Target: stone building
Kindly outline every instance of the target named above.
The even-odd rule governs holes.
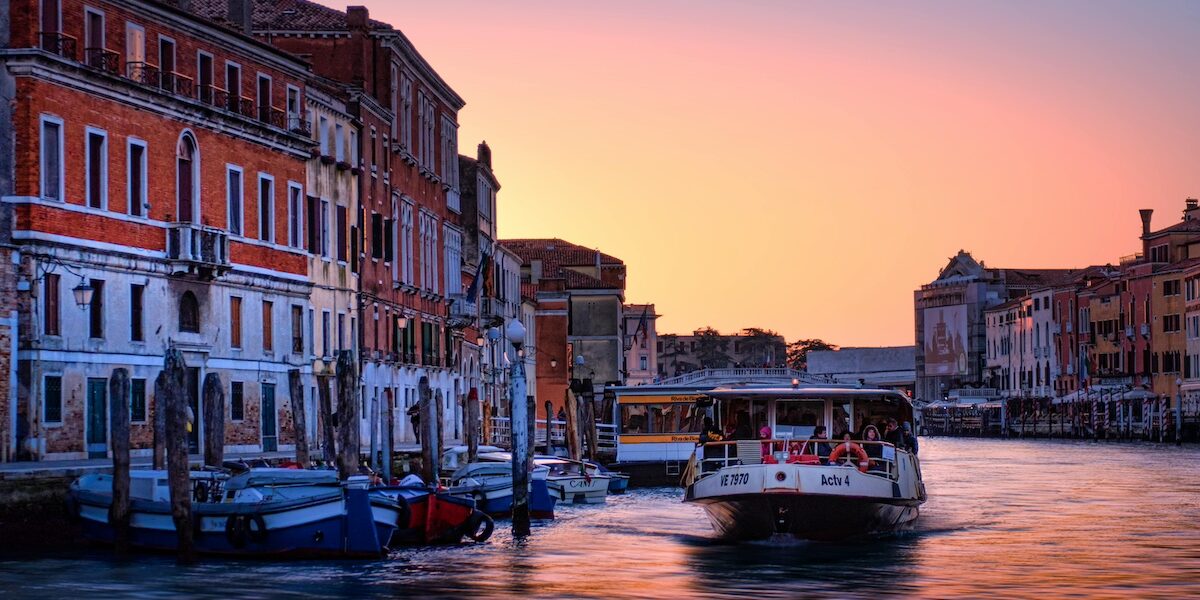
[[[669,377],[704,368],[734,368],[738,367],[769,368],[787,368],[787,346],[783,336],[757,328],[749,328],[737,333],[729,334],[696,329],[691,335],[671,334],[660,334],[656,347],[659,377]],[[706,344],[712,345],[710,350]]]
[[[227,397],[227,450],[285,450],[295,442],[285,374],[308,364],[304,349],[312,337],[294,315],[307,307],[311,290],[295,197],[304,195],[307,162],[313,147],[304,110],[307,67],[301,59],[261,43],[232,27],[193,16],[179,2],[14,0],[0,18],[10,36],[0,63],[0,87],[13,93],[0,115],[11,138],[1,147],[16,176],[7,182],[3,200],[12,210],[12,241],[20,263],[16,290],[21,314],[15,439],[9,441],[20,457],[38,459],[104,457],[109,449],[108,414],[112,402],[130,403],[134,454],[149,453],[153,417],[152,386],[168,346],[182,350],[188,365],[188,398],[196,415],[202,414],[200,383],[210,372],[218,375]],[[128,369],[132,377],[131,398],[108,398],[107,380],[116,366]],[[193,429],[188,443],[196,450],[203,423]]]
[[[658,362],[658,338],[656,326],[658,315],[653,304],[626,304],[623,309],[623,329],[625,336],[625,375],[626,385],[639,385],[652,383],[659,377]]]

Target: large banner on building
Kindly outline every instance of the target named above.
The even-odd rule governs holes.
[[[924,343],[925,375],[933,376],[946,375],[967,375],[968,331],[966,304],[924,309]]]

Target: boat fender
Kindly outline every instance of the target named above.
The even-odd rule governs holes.
[[[261,514],[254,514],[252,515],[245,515],[242,517],[246,523],[245,525],[247,533],[247,537],[253,542],[260,543],[266,540],[268,533],[264,518]]]
[[[867,472],[869,464],[868,456],[865,451],[860,445],[851,443],[844,442],[839,444],[831,453],[828,460],[830,464],[833,464],[848,454],[853,454],[858,460],[858,469],[863,473]]]
[[[466,535],[476,542],[483,542],[490,538],[494,530],[494,520],[488,515],[480,511],[476,510],[473,514],[469,522],[469,529]],[[479,527],[482,523],[482,529]]]
[[[203,481],[197,481],[193,490],[193,502],[202,503],[208,502],[209,494],[209,487],[207,483]]]

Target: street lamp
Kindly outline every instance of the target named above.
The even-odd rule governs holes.
[[[94,289],[86,280],[82,280],[80,284],[73,289],[76,305],[81,309],[86,308],[91,304],[93,297]]]

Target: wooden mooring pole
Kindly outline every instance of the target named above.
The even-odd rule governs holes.
[[[395,407],[397,400],[393,395],[391,390],[384,390],[383,397],[385,402],[384,413],[385,422],[383,428],[383,474],[386,482],[390,482],[392,478],[392,472],[393,454],[395,450]]]
[[[333,411],[329,378],[326,374],[317,375],[318,387],[318,395],[322,435],[322,460],[327,464],[332,465],[335,461],[336,453],[335,430],[335,415]]]
[[[225,407],[223,387],[219,374],[210,371],[205,377],[203,384],[203,400],[204,464],[220,467],[224,461],[225,416]]]
[[[166,411],[165,407],[166,389],[166,372],[161,370],[155,380],[152,404],[153,418],[152,437],[153,435],[152,467],[157,470],[165,469]]]
[[[511,401],[512,457],[513,503],[512,509],[513,527],[513,535],[519,537],[528,536],[530,532],[530,517],[528,501],[530,464],[530,403],[527,396],[524,359],[521,355],[524,333],[521,327],[520,336],[509,336],[523,340],[515,344],[510,359],[511,368],[509,397]]]
[[[357,364],[351,351],[343,350],[338,353],[336,376],[338,396],[338,467],[339,477],[344,480],[358,471],[360,451],[359,408],[360,403]]]
[[[480,427],[480,407],[478,394],[476,388],[471,388],[468,392],[466,397],[465,416],[465,435],[467,444],[468,456],[468,463],[475,462],[478,454]]]
[[[109,379],[109,391],[111,400],[110,425],[112,444],[113,477],[112,482],[112,502],[109,513],[109,522],[114,531],[115,548],[118,555],[124,555],[128,551],[131,501],[130,492],[130,423],[129,404],[126,399],[130,398],[130,382],[128,370],[124,368],[116,368]]]
[[[288,385],[290,402],[292,411],[293,429],[295,433],[295,460],[301,469],[310,467],[310,454],[308,440],[306,411],[300,369],[289,369],[288,374]]]
[[[433,393],[427,377],[422,376],[418,383],[420,424],[424,429],[421,435],[422,478],[425,482],[436,486],[438,477],[438,453],[436,436],[437,432],[437,426],[434,422],[436,412],[434,407]]]
[[[181,352],[174,347],[167,351],[164,361],[165,382],[163,402],[166,422],[166,458],[172,515],[177,537],[178,562],[185,564],[195,562],[193,528],[191,514],[191,501],[192,491],[189,473],[189,461],[187,443],[188,434],[187,429],[186,365]]]

